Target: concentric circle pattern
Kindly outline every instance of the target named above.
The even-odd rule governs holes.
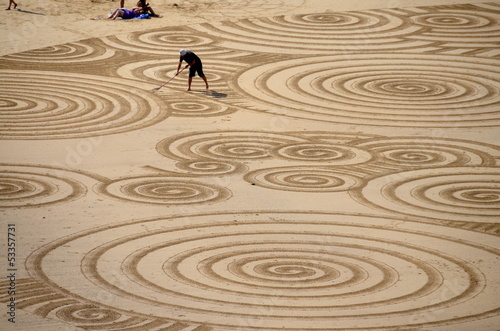
[[[498,242],[487,235],[443,227],[376,217],[370,215],[278,213],[254,213],[191,215],[184,220],[163,218],[108,226],[64,238],[43,247],[31,255],[28,262],[34,277],[46,279],[71,295],[92,300],[93,292],[106,290],[115,300],[110,300],[114,309],[129,311],[142,316],[183,319],[187,315],[190,323],[203,323],[218,330],[262,330],[266,329],[297,330],[333,330],[336,323],[342,323],[344,330],[372,327],[375,323],[381,328],[439,327],[449,325],[460,313],[462,326],[473,327],[476,320],[486,317],[496,306],[496,294],[491,289],[498,285],[496,269]],[[50,266],[63,260],[74,269],[72,279],[61,277],[59,272]],[[479,259],[483,262],[475,267],[470,262]],[[113,318],[112,313],[99,318]],[[262,316],[267,318],[262,325]]]
[[[338,11],[344,4],[315,0],[189,0],[170,4],[167,11],[151,4],[162,17],[148,20],[107,22],[123,32],[0,57],[0,216],[7,231],[16,228],[16,306],[20,328],[143,331],[444,331],[497,330],[500,323],[500,148],[497,139],[500,121],[500,3],[454,4],[397,8],[401,0],[389,1],[379,10]],[[179,49],[192,50],[201,58],[210,89],[197,74],[188,92],[188,69],[178,73]],[[0,280],[0,304],[10,303],[10,277]],[[174,26],[171,17],[182,13],[183,26]],[[138,31],[154,21],[157,28]]]
[[[471,222],[500,222],[500,168],[467,168],[455,167],[453,168],[443,168],[409,171],[380,177],[369,182],[361,191],[362,198],[379,207],[386,209],[429,218],[439,218]]]
[[[0,205],[3,207],[17,207],[33,205],[40,205],[66,199],[74,193],[75,186],[81,189],[76,183],[63,181],[57,178],[44,177],[36,174],[22,173],[8,173],[0,172]]]
[[[412,16],[412,20],[418,25],[425,27],[432,28],[428,35],[434,38],[441,38],[450,37],[458,40],[457,31],[461,37],[472,38],[477,42],[492,42],[487,40],[496,34],[500,31],[498,24],[498,18],[484,13],[480,14],[472,14],[467,12],[455,10],[457,11],[442,11],[434,13],[429,13]]]
[[[102,39],[104,43],[114,48],[130,51],[153,54],[164,55],[169,53],[178,57],[178,50],[188,45],[192,48],[202,53],[212,49],[213,40],[207,37],[196,35],[182,29],[178,30],[157,30],[136,32],[129,34],[110,36]]]
[[[135,62],[121,66],[117,71],[118,75],[124,78],[146,80],[160,86],[169,81],[168,85],[165,85],[164,89],[185,90],[187,85],[188,70],[185,70],[176,77],[178,61],[178,49],[173,53],[176,61],[160,61],[156,60],[150,61],[141,61]],[[228,82],[236,71],[244,65],[220,60],[204,61],[203,58],[209,54],[198,53],[202,59],[205,74],[207,79],[210,83],[210,88],[221,93],[229,92]],[[205,83],[199,78],[195,78],[192,86],[193,90],[200,90],[205,91]],[[184,108],[182,115],[186,114],[186,106],[180,105],[181,109]],[[215,106],[207,106],[212,109]],[[174,105],[178,109],[179,105]],[[196,101],[193,102],[196,106]]]
[[[233,161],[238,160],[248,160],[271,159],[273,154],[272,149],[277,148],[285,144],[289,144],[297,142],[304,142],[304,139],[291,136],[269,133],[265,133],[238,131],[233,132],[229,131],[222,132],[204,132],[196,134],[189,134],[172,138],[168,138],[158,142],[157,149],[159,153],[168,157],[179,159],[204,157],[212,159]]]
[[[432,41],[440,44],[440,46],[455,54],[472,54],[483,56],[496,56],[499,54],[498,47],[498,36],[500,32],[499,19],[495,14],[484,11],[480,11],[476,12],[457,9],[442,10],[434,11],[416,12],[410,19],[418,26],[420,26],[426,30],[421,34],[409,37],[412,39]],[[488,4],[477,4],[478,7],[485,6],[487,8]]]
[[[11,54],[4,57],[8,60],[13,61],[25,62],[65,64],[69,63],[86,62],[102,60],[106,60],[114,56],[115,52],[114,50],[107,49],[94,43],[90,44],[82,42],[78,42],[74,43],[53,46],[27,51],[21,53]]]
[[[196,181],[175,179],[163,177],[142,177],[138,178],[129,178],[115,181],[111,183],[100,185],[99,191],[119,199],[142,203],[169,205],[190,204],[212,202],[224,200],[230,197],[230,192],[224,188],[217,186],[204,184]]]
[[[358,177],[350,174],[346,171],[342,169],[338,170],[334,170],[330,168],[322,169],[306,167],[288,167],[282,168],[263,169],[248,173],[245,177],[246,181],[256,185],[272,189],[305,192],[312,192],[321,193],[346,191],[360,185],[361,179]]]
[[[277,157],[293,161],[310,162],[328,162],[331,164],[335,164],[335,163],[344,165],[353,164],[357,164],[365,162],[371,159],[371,155],[367,151],[360,149],[347,146],[334,145],[330,144],[306,143],[295,144],[277,148],[272,152]]]
[[[166,101],[169,105],[173,116],[188,117],[196,117],[200,116],[204,117],[211,116],[218,116],[227,115],[232,113],[236,111],[235,108],[217,103],[204,100],[199,102],[194,100],[175,99],[168,97]]]
[[[386,137],[377,137],[379,138],[367,139],[357,142],[356,147],[369,150],[372,154],[377,163],[402,169],[409,168],[413,169],[426,168],[434,168],[452,166],[495,166],[500,153],[500,149],[495,146],[481,144],[463,140],[454,140],[439,138],[422,138],[416,139],[408,137],[398,137],[394,138]]]
[[[197,159],[199,160],[187,161],[181,161],[176,164],[177,168],[192,174],[207,175],[219,175],[235,173],[239,173],[245,171],[246,169],[245,165],[237,162],[215,160],[209,159]]]
[[[14,71],[2,70],[0,85],[0,139],[62,139],[100,135],[130,131],[152,125],[166,118],[169,114],[162,110],[163,102],[153,95],[149,95],[125,81],[108,78],[78,74],[62,74],[54,72],[24,71]]]
[[[247,51],[251,51],[254,44],[266,52],[293,54],[332,54],[350,51],[369,51],[378,50],[381,44],[388,50],[404,50],[427,45],[427,41],[404,40],[397,38],[418,32],[422,27],[412,24],[406,19],[380,11],[365,11],[361,12],[332,12],[286,16],[277,16],[270,18],[259,18],[242,20],[234,22],[209,23],[192,27],[199,31],[222,39],[224,47]]]
[[[0,208],[23,207],[35,207],[57,203],[67,202],[81,197],[87,192],[87,188],[76,178],[74,174],[53,169],[33,167],[8,165],[0,165]]]
[[[286,61],[258,66],[243,72],[238,78],[238,84],[242,93],[259,101],[263,110],[272,113],[277,113],[278,109],[287,116],[341,123],[380,125],[390,123],[395,126],[451,127],[497,125],[500,121],[500,83],[494,73],[500,73],[493,62],[480,64],[462,58],[443,56],[439,59],[425,55],[396,55],[380,54],[376,56],[352,55],[347,59],[341,56],[326,56]]]

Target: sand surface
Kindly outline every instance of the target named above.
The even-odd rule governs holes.
[[[118,1],[18,1],[18,8],[0,12],[0,212],[1,330],[143,330],[147,331],[382,330],[500,330],[500,303],[500,2],[429,0],[358,1],[296,0],[150,1],[161,17],[143,20],[106,20],[109,10],[118,6]],[[207,92],[200,77],[193,78],[193,90],[187,93],[187,69],[156,91],[176,74],[179,48],[192,50],[201,57],[210,88]]]

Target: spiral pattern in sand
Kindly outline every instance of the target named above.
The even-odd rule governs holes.
[[[475,222],[500,222],[500,168],[486,167],[478,168],[468,167],[464,168],[460,167],[448,168],[442,168],[419,170],[396,173],[371,180],[356,196],[376,207],[411,215],[460,221]]]
[[[67,202],[82,197],[87,192],[87,188],[79,179],[79,174],[46,168],[15,165],[0,165],[0,207],[4,208],[17,207],[36,207],[56,203]]]
[[[81,42],[76,42],[42,48],[9,55],[5,56],[5,59],[13,61],[36,63],[49,63],[60,64],[77,63],[94,61],[105,60],[110,58],[115,55],[115,51],[111,49],[107,49],[95,43],[88,43],[83,41]]]
[[[231,196],[230,191],[220,186],[210,185],[195,181],[168,178],[164,177],[141,177],[137,178],[128,178],[114,181],[110,183],[99,185],[98,190],[103,193],[122,200],[152,204],[172,205],[187,204],[199,204],[209,202],[215,202],[227,199]]]
[[[273,158],[273,149],[280,148],[284,145],[307,141],[305,139],[284,135],[267,132],[260,133],[256,132],[236,131],[223,131],[219,132],[203,132],[196,134],[190,134],[164,139],[157,144],[157,151],[161,154],[168,157],[180,160],[206,158],[222,161],[264,160]]]
[[[453,166],[478,166],[487,167],[496,165],[496,160],[500,155],[500,149],[496,146],[488,145],[466,140],[457,140],[440,138],[410,137],[379,137],[358,142],[355,147],[364,149],[372,153],[374,161],[385,166],[401,169],[435,168]]]
[[[347,58],[339,56],[323,56],[318,58],[296,59],[257,66],[242,73],[238,78],[238,87],[241,93],[261,104],[260,108],[266,112],[277,113],[287,116],[341,123],[372,125],[391,125],[403,127],[457,127],[498,126],[500,122],[500,84],[494,73],[500,73],[495,61],[484,60],[480,65],[473,60],[450,56],[442,56],[438,59],[424,55],[397,55],[379,54],[375,56],[352,55]]]
[[[28,263],[35,278],[43,278],[72,295],[91,300],[93,293],[105,290],[117,300],[109,300],[115,309],[130,310],[142,316],[183,319],[188,315],[188,323],[202,322],[219,330],[262,330],[272,328],[287,330],[330,330],[332,324],[341,320],[344,330],[370,327],[376,322],[381,327],[443,326],[453,322],[459,313],[461,325],[474,325],[475,320],[488,316],[488,312],[496,307],[495,293],[488,288],[497,277],[494,266],[499,256],[488,245],[498,246],[498,242],[488,240],[488,235],[433,225],[426,225],[367,215],[328,214],[274,213],[192,215],[188,217],[176,217],[174,222],[167,218],[127,223],[99,228],[62,239],[43,247],[30,256]],[[74,269],[74,276],[69,279],[50,266],[63,260]],[[480,270],[468,261],[482,259]],[[266,317],[265,326],[260,324],[262,316]]]
[[[220,39],[225,47],[251,52],[256,44],[265,52],[292,54],[333,54],[341,52],[379,51],[381,47],[387,50],[406,50],[427,45],[427,41],[405,40],[399,37],[410,35],[422,29],[420,26],[411,24],[406,18],[379,11],[364,11],[362,12],[334,12],[318,13],[288,16],[278,16],[267,18],[246,19],[235,22],[207,23],[192,27],[196,30]]]
[[[110,47],[130,51],[153,54],[164,56],[169,54],[178,58],[180,49],[188,47],[194,49],[202,53],[209,49],[214,49],[210,46],[214,43],[212,39],[198,35],[192,33],[183,29],[169,30],[161,29],[163,30],[141,31],[128,34],[116,35],[102,38],[102,41]]]
[[[21,71],[1,70],[2,79],[0,83],[0,139],[63,139],[101,135],[130,131],[152,125],[166,118],[169,113],[162,111],[163,103],[159,98],[131,85],[129,81],[79,74],[64,74],[53,72]]]
[[[233,113],[236,109],[232,107],[213,102],[206,100],[195,100],[177,99],[168,97],[166,101],[169,105],[173,116],[190,117],[197,117],[220,116],[227,115]]]
[[[271,189],[304,192],[314,192],[319,193],[347,191],[355,187],[359,186],[361,182],[361,178],[350,174],[346,171],[339,170],[305,167],[286,167],[282,168],[262,169],[248,173],[244,178],[248,182],[255,185]]]

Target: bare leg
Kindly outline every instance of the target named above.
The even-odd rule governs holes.
[[[17,5],[17,3],[13,0],[9,0],[9,4],[7,9],[5,10],[9,10],[11,9],[11,5],[14,4],[14,9],[16,9]]]
[[[202,78],[204,81],[206,85],[206,88],[208,91],[209,87],[206,77],[207,76],[203,76]]]
[[[190,91],[191,89],[192,77],[188,77],[188,87],[187,91]]]
[[[117,17],[121,17],[120,15],[123,11],[120,9],[116,9],[109,18],[109,19],[113,19],[113,20],[117,18]]]
[[[124,0],[120,0],[120,8],[124,8]]]
[[[149,5],[145,7],[145,13],[149,13],[150,15],[154,17],[158,17],[158,16]]]

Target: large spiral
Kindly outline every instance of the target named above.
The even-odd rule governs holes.
[[[203,323],[218,330],[265,330],[272,328],[287,330],[331,330],[331,326],[337,323],[345,330],[371,327],[375,323],[382,328],[406,328],[450,325],[459,316],[461,325],[473,325],[476,320],[488,316],[488,312],[496,307],[495,293],[488,287],[497,277],[495,266],[499,255],[485,245],[497,245],[492,241],[482,241],[489,236],[457,229],[365,215],[306,213],[259,213],[189,215],[185,217],[163,218],[107,226],[74,235],[49,244],[33,253],[27,261],[33,276],[48,280],[70,294],[91,300],[94,289],[107,292],[117,300],[107,300],[114,309],[124,309],[144,317],[174,318],[187,323]],[[71,278],[60,277],[57,269],[45,267],[62,261],[74,271]],[[102,317],[90,308],[79,318]],[[471,259],[483,261],[476,267],[469,263]]]
[[[499,179],[500,171],[499,167],[460,167],[448,168],[442,168],[419,170],[397,173],[379,177],[368,182],[359,193],[354,195],[376,207],[385,209],[400,213],[459,221],[476,222],[500,222],[500,183]]]
[[[19,71],[1,70],[2,79],[0,83],[0,139],[63,139],[96,136],[129,131],[149,126],[162,120],[168,116],[168,112],[162,111],[163,103],[160,99],[132,85],[128,81],[81,74],[64,74],[53,72]]]
[[[295,59],[256,66],[242,73],[238,78],[238,87],[241,93],[257,102],[264,111],[292,117],[353,124],[388,125],[407,127],[432,127],[495,126],[500,123],[499,108],[500,84],[492,73],[499,71],[496,62],[484,60],[479,64],[471,60],[451,56],[431,57],[427,55],[408,55],[378,54],[374,56],[352,55],[347,58],[340,56],[323,56],[316,58]]]

